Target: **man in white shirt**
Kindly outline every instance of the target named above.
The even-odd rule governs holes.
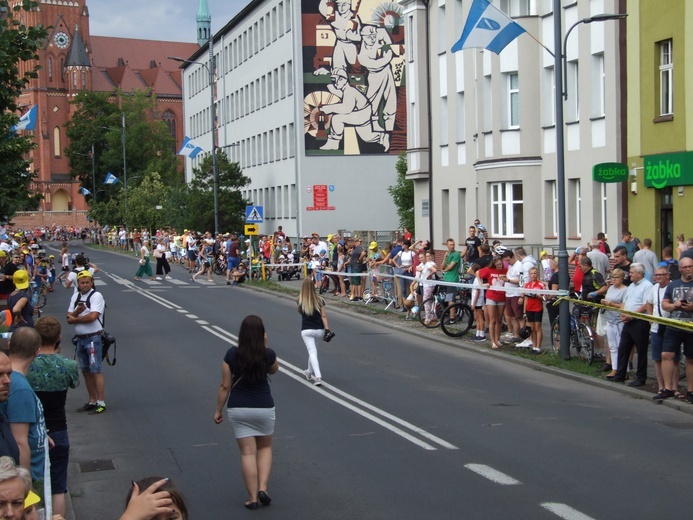
[[[587,257],[592,261],[593,268],[595,269],[606,279],[607,274],[610,270],[609,259],[607,255],[600,251],[600,246],[599,241],[594,237],[589,244],[590,249],[587,253]]]
[[[77,351],[76,352],[77,360],[85,379],[89,401],[76,411],[81,412],[85,411],[92,415],[99,414],[106,411],[106,406],[104,398],[105,385],[102,370],[102,318],[105,308],[105,302],[101,294],[93,289],[93,278],[91,272],[86,269],[77,274],[78,291],[72,296],[67,316],[67,323],[75,326]]]

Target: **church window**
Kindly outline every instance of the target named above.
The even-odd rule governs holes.
[[[54,155],[56,157],[60,157],[61,155],[61,140],[60,127],[56,126],[53,131],[53,135]]]
[[[175,116],[171,110],[164,111],[162,118],[167,126],[170,134],[172,138],[171,145],[172,152],[176,154],[176,125]]]
[[[49,55],[47,63],[49,65],[47,66],[48,72],[48,77],[49,81],[52,81],[53,79],[53,59]]]

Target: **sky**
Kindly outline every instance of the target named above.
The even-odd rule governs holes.
[[[90,17],[90,30],[92,35],[171,41],[196,42],[196,19],[198,0],[87,0]],[[251,0],[206,0],[212,16],[212,30],[215,34],[238,13]]]

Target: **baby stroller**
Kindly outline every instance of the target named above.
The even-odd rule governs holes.
[[[294,265],[283,255],[279,257],[278,263],[281,264],[277,269],[278,281],[288,281],[295,277],[300,280],[300,271],[298,267]]]

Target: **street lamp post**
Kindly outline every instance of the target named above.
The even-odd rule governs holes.
[[[218,168],[216,148],[217,148],[217,140],[215,128],[216,124],[215,98],[214,85],[214,71],[213,36],[211,32],[208,44],[209,50],[209,67],[207,64],[185,59],[178,57],[167,57],[171,60],[183,63],[202,65],[207,69],[209,76],[210,98],[210,112],[212,139],[213,182],[214,225],[215,232],[215,236],[219,234],[218,190]]]
[[[126,129],[125,124],[126,120],[125,115],[123,111],[122,116],[122,125],[121,129],[118,129],[114,127],[108,127],[102,126],[101,129],[112,130],[121,130],[122,154],[123,158],[123,179],[125,203],[125,209],[124,214],[125,226],[126,232],[128,229],[128,190],[127,175],[126,152]]]
[[[93,199],[95,203],[96,201],[95,177],[95,150],[94,143],[92,143],[91,148],[91,152],[92,174],[92,183]]]
[[[559,246],[558,255],[559,277],[559,290],[567,292],[569,288],[568,257],[566,238],[566,202],[565,187],[564,120],[563,102],[567,97],[567,93],[564,89],[564,72],[567,62],[565,52],[568,36],[577,25],[584,23],[601,22],[623,18],[628,14],[601,14],[580,20],[572,25],[566,33],[565,38],[561,40],[561,17],[562,9],[561,0],[553,0],[554,36],[554,45],[556,50],[554,56],[554,65],[556,86],[555,91],[556,133],[557,147],[556,151],[557,163],[558,217],[558,228]],[[559,303],[559,324],[561,355],[564,359],[570,359],[570,324],[569,303],[564,300]]]

